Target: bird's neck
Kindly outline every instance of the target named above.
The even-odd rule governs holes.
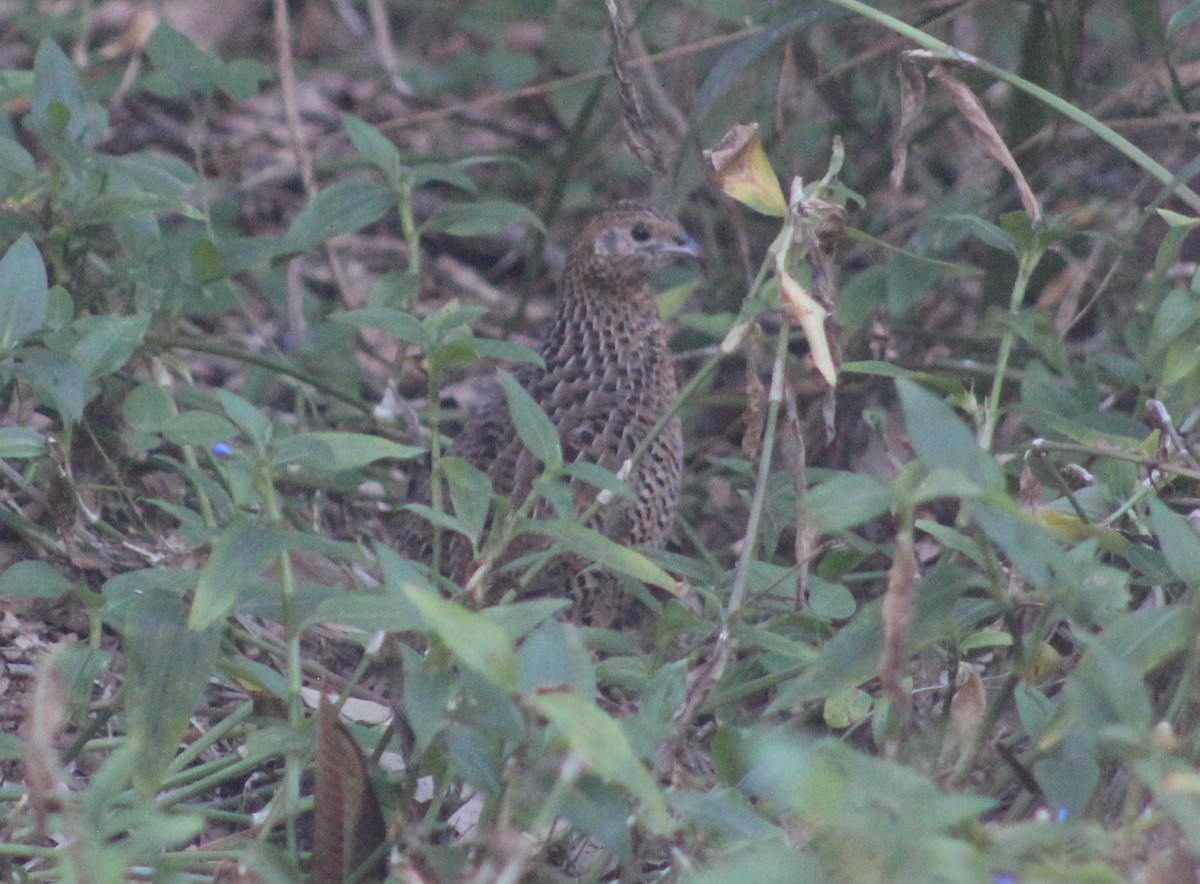
[[[661,337],[661,329],[652,289],[646,282],[623,286],[619,291],[605,285],[602,290],[594,286],[578,284],[564,286],[563,295],[542,355],[549,362],[585,349],[590,350],[600,341],[609,342],[601,351],[611,352],[614,343],[623,351],[629,343],[639,350],[648,344],[657,343]]]

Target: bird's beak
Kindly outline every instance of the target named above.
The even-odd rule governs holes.
[[[703,257],[703,251],[699,244],[691,237],[683,233],[679,233],[675,238],[673,244],[662,246],[660,251],[670,254],[687,255],[695,258],[699,258]]]

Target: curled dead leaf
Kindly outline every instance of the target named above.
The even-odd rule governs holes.
[[[714,148],[702,152],[716,183],[723,192],[734,199],[763,214],[776,217],[786,217],[788,207],[777,177],[764,151],[756,122],[746,125],[736,124],[729,129]]]

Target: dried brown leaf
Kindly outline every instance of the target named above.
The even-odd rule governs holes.
[[[45,655],[39,662],[28,713],[23,730],[25,745],[25,780],[39,838],[47,835],[48,815],[59,806],[60,800],[68,791],[60,768],[55,742],[66,719],[66,709],[64,689],[53,655]]]
[[[942,753],[943,765],[957,764],[961,767],[967,767],[974,751],[984,719],[987,703],[986,692],[982,678],[976,669],[968,663],[960,662],[955,678],[955,692],[949,709],[949,724]],[[955,778],[965,776],[967,770],[958,770]]]
[[[318,714],[315,768],[316,772],[314,803],[313,884],[341,884],[386,842],[386,828],[381,809],[370,784],[365,761],[356,742],[338,718],[335,706],[323,695]],[[381,855],[375,869],[382,878],[385,860]]]
[[[606,0],[612,43],[610,62],[614,76],[617,81],[622,120],[624,125],[627,143],[634,155],[655,175],[662,176],[666,171],[666,162],[645,110],[641,95],[628,63],[629,33],[618,8],[614,0]]]
[[[911,630],[915,603],[914,589],[917,575],[912,519],[908,517],[902,520],[895,537],[894,556],[882,608],[882,621],[884,636],[884,648],[879,668],[879,675],[884,694],[891,704],[895,714],[902,725],[907,719],[910,706],[910,699],[902,683],[906,666],[908,641]]]
[[[761,377],[763,370],[762,331],[758,323],[753,323],[745,346],[746,364],[746,377],[745,388],[747,400],[747,407],[744,414],[745,430],[743,434],[741,446],[743,453],[755,460],[761,452],[767,414],[767,391]]]
[[[892,170],[889,183],[892,190],[898,190],[902,184],[906,171],[909,142],[916,131],[925,100],[925,87],[924,78],[913,54],[909,52],[900,53],[897,72],[900,86],[900,115],[898,129],[892,145]]]
[[[1042,216],[1040,204],[1012,155],[1003,141],[979,99],[968,87],[955,79],[946,64],[937,64],[930,72],[930,78],[946,88],[959,111],[968,122],[975,134],[978,142],[1008,173],[1016,186],[1023,208],[1035,224],[1039,222]]]

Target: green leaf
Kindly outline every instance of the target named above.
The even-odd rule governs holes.
[[[20,762],[27,757],[27,749],[23,740],[15,734],[4,733],[0,733],[0,761],[5,761]]]
[[[480,536],[484,529],[494,493],[490,477],[467,461],[457,457],[444,457],[439,460],[438,469],[447,482],[455,516],[463,533],[471,540],[473,547],[477,547]]]
[[[609,570],[620,573],[672,592],[675,588],[675,581],[663,570],[638,551],[618,543],[592,529],[569,520],[538,520],[530,523],[528,530],[549,537],[569,551],[596,563]]]
[[[1167,294],[1155,315],[1151,339],[1154,345],[1161,347],[1173,341],[1194,326],[1200,319],[1200,304],[1194,294],[1183,289],[1174,289]]]
[[[803,498],[803,506],[809,520],[823,532],[833,532],[856,526],[887,513],[893,502],[893,494],[889,488],[870,476],[858,473],[836,473],[828,479],[808,489]]]
[[[1078,636],[1086,649],[1064,688],[1064,699],[1068,704],[1086,706],[1085,717],[1096,724],[1119,723],[1127,724],[1140,732],[1148,731],[1153,722],[1153,711],[1143,678],[1123,657],[1122,652],[1104,637]]]
[[[15,563],[0,574],[0,598],[27,598],[50,599],[58,598],[70,591],[72,583],[44,562],[32,560]]]
[[[886,289],[888,310],[896,317],[905,316],[930,290],[941,281],[946,272],[942,266],[906,253],[896,255],[887,265],[885,272]]]
[[[970,431],[944,402],[913,382],[901,379],[896,381],[908,433],[918,457],[931,470],[940,467],[959,470],[963,475],[984,489],[991,490],[1004,489],[1004,477],[992,456],[981,449]]]
[[[382,459],[410,459],[424,453],[424,448],[395,443],[379,437],[356,433],[331,431],[303,433],[281,438],[274,443],[272,461],[275,466],[282,466],[289,463],[300,463],[309,468],[323,472],[333,472],[358,468]]]
[[[23,427],[0,427],[0,458],[24,459],[41,456],[46,453],[46,444],[44,435],[35,430]]]
[[[570,601],[563,598],[544,598],[493,606],[483,609],[482,613],[499,626],[515,643],[536,627],[570,606]]]
[[[663,794],[654,779],[633,751],[620,725],[593,704],[592,700],[573,693],[555,692],[534,696],[531,702],[559,733],[573,756],[583,763],[591,773],[625,788],[639,802],[641,820],[652,834],[666,835],[674,829]]]
[[[336,624],[357,628],[372,634],[380,630],[393,633],[418,631],[424,628],[425,622],[403,593],[389,591],[384,595],[362,592],[341,592],[320,602],[313,614],[305,620],[303,626]]]
[[[391,270],[379,277],[367,298],[367,308],[386,308],[395,309],[414,304],[419,294],[420,282],[419,278],[410,273],[400,270]],[[335,318],[347,314],[336,314]]]
[[[1028,512],[1017,508],[1009,498],[992,501],[971,501],[966,509],[978,523],[990,541],[1011,558],[1013,565],[1024,578],[1041,590],[1049,586],[1065,558],[1061,547],[1045,526]]]
[[[210,239],[206,237],[201,237],[194,242],[189,254],[193,279],[202,284],[214,281],[223,277],[226,271],[224,259],[217,245]]]
[[[814,615],[826,620],[847,619],[855,614],[857,606],[853,595],[844,585],[823,580],[815,575],[809,575],[808,605]]]
[[[548,468],[560,468],[563,461],[558,431],[537,403],[512,375],[500,369],[498,375],[505,393],[515,428],[520,439],[531,454]]]
[[[261,85],[272,80],[274,74],[270,68],[253,59],[234,59],[223,64],[219,70],[217,80],[220,90],[235,101],[247,101],[257,94]]]
[[[36,173],[36,164],[31,154],[17,142],[8,138],[0,137],[0,173],[13,173],[24,177],[31,176]]]
[[[1020,247],[1012,235],[1001,228],[974,215],[958,214],[944,216],[941,220],[948,226],[952,226],[978,238],[991,247],[1006,252],[1015,258],[1019,256]]]
[[[330,318],[335,321],[373,329],[405,342],[413,344],[427,354],[437,346],[435,338],[419,319],[408,313],[389,307],[374,307],[333,313]]]
[[[840,729],[845,728],[863,719],[870,713],[873,703],[871,695],[857,688],[848,687],[832,692],[823,705],[823,717],[826,724],[832,728]]]
[[[519,653],[520,668],[519,689],[524,696],[531,696],[540,691],[568,689],[582,697],[593,697],[596,690],[596,677],[591,660],[576,631],[553,619],[547,619],[520,644]],[[511,606],[505,606],[488,609],[489,613],[507,611]],[[541,600],[559,602],[559,609],[568,604],[566,600]]]
[[[124,367],[131,357],[135,348],[142,342],[149,325],[149,313],[126,317],[102,316],[85,317],[74,323],[73,327],[81,336],[70,352],[72,360],[87,379],[95,379],[112,373]]]
[[[1200,0],[1193,0],[1193,2],[1174,12],[1168,21],[1166,29],[1166,36],[1171,37],[1200,18]]]
[[[222,62],[215,56],[199,48],[183,34],[165,24],[160,24],[146,43],[146,52],[156,70],[166,75],[184,92],[211,93],[220,87]]]
[[[373,182],[354,180],[343,180],[335,183],[324,189],[304,208],[291,225],[286,238],[290,247],[297,251],[306,251],[334,237],[354,232],[381,219],[396,203],[396,195],[390,188]]]
[[[518,664],[513,643],[500,627],[483,614],[472,612],[423,588],[415,582],[406,582],[403,587],[409,599],[423,617],[429,630],[439,638],[462,663],[502,689],[513,690],[517,686]]]
[[[73,169],[80,168],[86,154],[80,149],[94,147],[104,137],[109,116],[100,106],[87,100],[77,72],[65,54],[52,39],[46,38],[39,44],[34,61],[34,91],[28,125],[42,138],[43,144],[59,162]]]
[[[1200,588],[1200,538],[1187,520],[1170,509],[1157,498],[1150,498],[1150,526],[1157,537],[1169,566],[1176,576],[1192,589]]]
[[[472,194],[477,193],[477,186],[466,170],[475,165],[497,162],[506,159],[517,165],[523,165],[510,158],[480,156],[482,157],[470,157],[448,163],[433,162],[416,164],[409,168],[408,175],[413,189],[431,183],[437,183],[452,186]]]
[[[1034,763],[1032,770],[1035,779],[1050,805],[1065,812],[1070,817],[1082,815],[1100,779],[1100,767],[1092,756],[1073,755],[1069,757],[1042,757]]]
[[[876,600],[866,605],[822,647],[818,659],[802,676],[783,688],[767,709],[766,715],[789,709],[800,703],[828,696],[836,689],[859,686],[877,675],[877,669],[883,649],[882,600]],[[982,585],[979,577],[964,569],[942,565],[921,578],[915,589],[916,606],[912,618],[913,628],[908,640],[909,652],[915,655],[932,643],[943,640],[948,632],[953,633],[955,604],[960,597]]]
[[[18,100],[28,100],[33,93],[35,83],[33,70],[5,70],[0,72],[0,103],[9,104]]]
[[[164,438],[175,445],[207,448],[217,442],[221,442],[236,438],[239,434],[237,427],[220,415],[202,411],[189,411],[173,415],[163,421],[159,428]]]
[[[454,236],[468,237],[493,234],[518,224],[528,225],[544,233],[544,226],[539,218],[528,209],[518,204],[506,201],[483,201],[475,203],[450,205],[427,220],[422,227],[422,231],[438,231]]]
[[[586,461],[578,461],[564,466],[564,474],[572,478],[580,480],[595,488],[607,491],[616,496],[633,499],[634,495],[628,484],[622,480],[614,473],[597,464]]]
[[[273,431],[270,420],[263,412],[247,400],[233,392],[224,389],[216,391],[216,396],[227,416],[254,443],[257,450],[263,453],[272,441]]]
[[[48,303],[48,283],[45,268],[39,251],[29,234],[22,234],[0,259],[0,350],[7,350],[17,345],[26,337],[42,328],[46,318]]]
[[[403,166],[399,152],[391,140],[360,118],[349,114],[342,114],[343,124],[352,143],[359,154],[383,173],[390,183],[397,181]]]
[[[176,595],[160,590],[145,593],[130,609],[123,632],[122,648],[125,659],[126,726],[129,740],[140,761],[134,772],[134,784],[143,795],[150,795],[158,789],[171,761],[178,751],[180,739],[189,727],[191,712],[214,672],[222,631],[216,627],[194,630],[187,628],[187,605]]]
[[[410,503],[403,506],[404,510],[415,514],[427,521],[432,525],[461,534],[476,543],[478,538],[469,525],[452,514],[442,511],[434,510],[430,505]]]
[[[964,655],[972,651],[980,649],[990,649],[998,647],[1011,647],[1013,643],[1013,637],[1009,632],[997,629],[983,629],[969,635],[956,644],[959,653]]]
[[[1171,342],[1167,349],[1163,365],[1161,383],[1165,385],[1172,385],[1190,378],[1194,376],[1200,366],[1200,347],[1197,347],[1197,342],[1186,337],[1181,337]]]
[[[157,384],[147,382],[137,385],[126,397],[122,405],[122,415],[125,421],[132,429],[145,433],[159,433],[172,415],[172,400],[168,393]]]
[[[30,384],[42,400],[56,409],[65,422],[76,422],[82,418],[84,403],[84,378],[76,364],[62,356],[37,348],[23,350],[22,363],[13,367],[13,374]]]
[[[935,468],[922,477],[912,492],[911,499],[913,503],[923,503],[943,498],[970,498],[979,495],[982,489],[957,469]]]
[[[1136,672],[1143,677],[1167,663],[1189,648],[1195,636],[1193,617],[1190,612],[1184,616],[1175,604],[1162,607],[1141,609],[1124,613],[1106,625],[1103,634],[1105,644]]]
[[[236,516],[214,542],[208,559],[200,572],[188,622],[189,628],[196,631],[203,630],[224,618],[233,608],[247,583],[256,580],[271,562],[288,548],[287,535],[247,516]]]

